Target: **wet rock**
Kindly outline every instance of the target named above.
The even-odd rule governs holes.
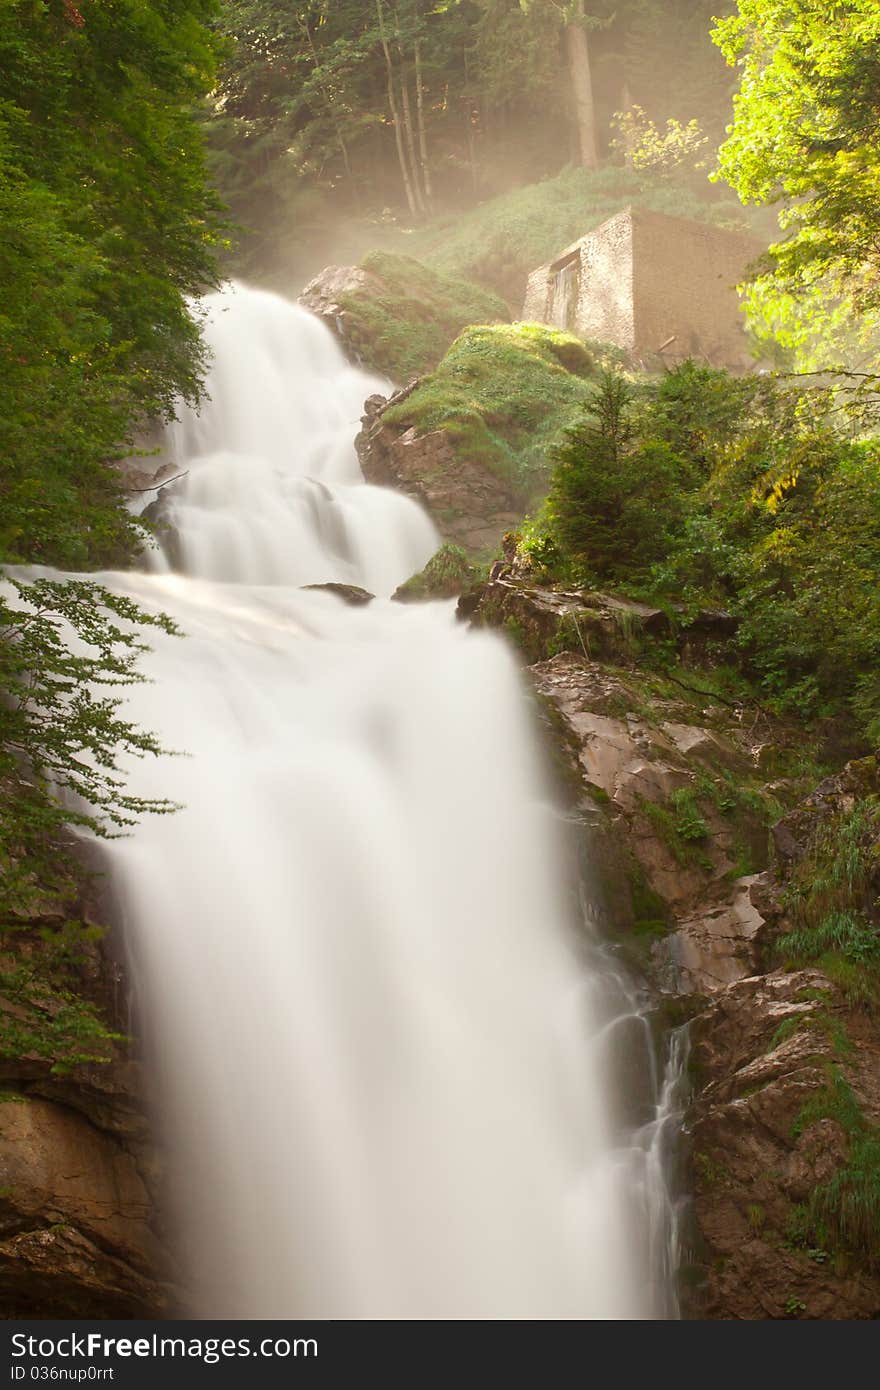
[[[751,973],[756,965],[755,941],[766,922],[749,897],[753,877],[744,877],[733,884],[729,900],[705,907],[693,916],[678,921],[675,931],[655,954],[662,975],[664,957],[670,968],[665,978],[673,981],[677,991],[707,993],[731,983]]]
[[[830,818],[851,810],[856,800],[880,794],[880,757],[874,755],[848,762],[839,774],[824,779],[800,805],[777,822],[772,831],[776,853],[785,866],[794,865],[806,852],[809,841],[819,827]]]
[[[834,1075],[844,1076],[868,1125],[880,1125],[880,1033],[873,1015],[849,1004],[819,969],[779,970],[772,942],[787,929],[784,887],[789,867],[804,857],[820,824],[880,789],[877,758],[861,759],[826,781],[773,828],[775,863],[769,867],[767,819],[754,813],[755,797],[790,794],[785,782],[765,782],[797,734],[758,711],[749,713],[700,691],[700,676],[661,680],[640,669],[637,635],[649,623],[661,634],[667,616],[611,603],[608,596],[547,589],[533,582],[512,550],[494,566],[484,589],[460,603],[460,617],[506,630],[526,655],[557,760],[568,773],[567,794],[589,828],[590,868],[608,908],[605,920],[656,993],[690,1021],[692,1098],[689,1120],[693,1197],[684,1315],[713,1318],[873,1318],[880,1315],[880,1273],[858,1254],[814,1248],[804,1234],[805,1211],[817,1186],[830,1181],[846,1161],[851,1140],[837,1119],[814,1110]],[[758,873],[736,873],[746,849]]]
[[[371,397],[366,404],[363,427],[355,442],[363,473],[368,482],[401,490],[419,501],[428,511],[444,539],[474,554],[496,549],[504,533],[520,524],[524,509],[508,486],[483,466],[458,453],[451,437],[441,429],[422,434],[412,427],[405,429],[384,423],[386,408],[401,403],[418,383],[414,382],[389,399]]]
[[[683,655],[700,645],[707,634],[726,626],[728,615],[709,612],[688,615],[686,623],[679,623],[674,608],[669,611],[601,591],[553,589],[535,582],[526,563],[517,557],[495,563],[479,598],[467,614],[474,623],[497,627],[516,624],[518,639],[530,662],[538,661],[560,650],[580,651],[588,660],[631,662],[642,637],[664,637],[676,641]]]
[[[336,582],[327,582],[320,584],[313,584],[302,586],[305,590],[311,590],[327,592],[339,597],[344,602],[350,606],[363,606],[372,602],[375,597],[371,592],[357,586]]]
[[[694,1211],[702,1245],[703,1283],[694,1291],[688,1311],[693,1315],[718,1318],[875,1318],[880,1312],[880,1276],[856,1259],[817,1248],[797,1236],[799,1216],[818,1185],[828,1182],[845,1162],[850,1144],[840,1122],[828,1116],[803,1124],[804,1109],[828,1085],[829,1067],[840,1065],[829,1020],[842,1008],[828,979],[815,969],[792,972],[779,971],[739,980],[716,994],[691,1025],[693,1068],[697,1086],[691,1117]],[[877,1039],[865,1040],[861,1066],[873,1074],[877,1072]],[[880,1115],[871,1087],[859,1087],[867,1119],[876,1123]]]

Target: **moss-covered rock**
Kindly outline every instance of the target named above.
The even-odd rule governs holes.
[[[410,428],[423,435],[442,430],[458,454],[495,477],[524,503],[543,495],[549,474],[548,453],[588,399],[596,366],[592,351],[574,336],[541,325],[520,323],[470,326],[457,338],[438,366],[401,400],[390,405],[384,416],[385,427],[404,431]]]
[[[354,357],[370,368],[401,382],[435,368],[454,339],[466,325],[508,320],[508,306],[495,294],[474,284],[430,269],[408,256],[377,251],[367,255],[359,267],[328,267],[306,287],[299,301],[328,322]]]
[[[423,569],[400,586],[393,596],[395,600],[405,602],[456,597],[476,587],[485,574],[472,560],[465,549],[458,545],[447,543],[440,548]]]

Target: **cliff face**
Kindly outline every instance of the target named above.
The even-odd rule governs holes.
[[[18,942],[5,945],[2,976],[9,986],[0,996],[0,1297],[6,1317],[53,1318],[119,1318],[165,1316],[172,1302],[171,1267],[156,1216],[162,1164],[147,1117],[142,1072],[123,1035],[130,1028],[123,974],[104,941],[80,941],[62,973],[39,960],[58,905],[48,905],[46,918],[23,926]],[[109,1024],[108,1037],[78,1036],[87,1008]],[[13,986],[27,970],[41,984],[26,997]]]
[[[711,693],[698,656],[709,634],[723,634],[725,615],[706,613],[678,635],[665,634],[688,657],[688,675],[673,680],[643,668],[637,644],[647,634],[664,635],[664,613],[608,595],[550,592],[499,562],[484,589],[461,600],[459,613],[473,623],[502,627],[525,652],[569,795],[602,817],[593,866],[619,946],[652,987],[660,1010],[691,1018],[691,1101],[686,1134],[692,1214],[682,1293],[685,1316],[717,1318],[871,1318],[880,1315],[880,1272],[870,1255],[870,1230],[877,1227],[877,1158],[880,1153],[880,1030],[872,1002],[829,957],[801,969],[788,968],[778,942],[795,928],[799,866],[807,865],[824,823],[834,828],[863,798],[880,792],[876,759],[853,764],[809,795],[797,762],[803,731]],[[873,860],[868,846],[866,902],[880,894],[880,854]]]

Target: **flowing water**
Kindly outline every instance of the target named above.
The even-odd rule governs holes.
[[[147,821],[108,849],[112,886],[131,946],[142,1032],[155,1070],[174,1180],[171,1196],[195,1316],[406,1318],[621,1318],[669,1315],[670,1212],[656,1137],[668,1122],[669,1100],[651,1080],[640,1012],[598,947],[578,929],[566,828],[545,783],[530,701],[503,640],[456,625],[451,604],[391,604],[387,596],[426,561],[438,543],[431,523],[412,500],[362,483],[352,442],[364,398],[382,385],[347,364],[326,327],[273,295],[235,287],[209,300],[210,404],[173,430],[174,460],[188,475],[162,494],[169,537],[144,574],[112,575],[110,582],[149,608],[171,612],[186,638],[157,637],[147,665],[154,682],[131,693],[133,715],[184,755],[134,765],[136,790],[176,798],[186,809]],[[623,1051],[646,1098],[637,1128],[625,1124],[613,1093]],[[303,584],[357,583],[379,596],[360,608]]]

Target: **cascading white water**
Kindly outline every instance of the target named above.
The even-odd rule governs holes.
[[[512,657],[499,637],[462,629],[448,604],[348,607],[334,595],[297,586],[343,579],[385,595],[427,560],[437,541],[430,522],[410,500],[360,483],[352,442],[361,403],[377,384],[349,366],[324,326],[278,298],[238,287],[208,301],[211,404],[175,430],[176,461],[189,472],[164,501],[178,573],[160,556],[146,574],[112,575],[110,582],[150,608],[171,612],[187,636],[158,638],[148,664],[153,683],[131,693],[133,716],[187,755],[132,767],[138,792],[176,797],[186,809],[147,821],[109,849],[110,872],[135,959],[142,1024],[156,1066],[193,1313],[200,1316],[379,1318],[620,1318],[658,1314],[642,1225],[647,1168],[637,1172],[615,1139],[601,998],[603,979],[572,931],[570,877],[560,818],[544,785],[529,703]]]

